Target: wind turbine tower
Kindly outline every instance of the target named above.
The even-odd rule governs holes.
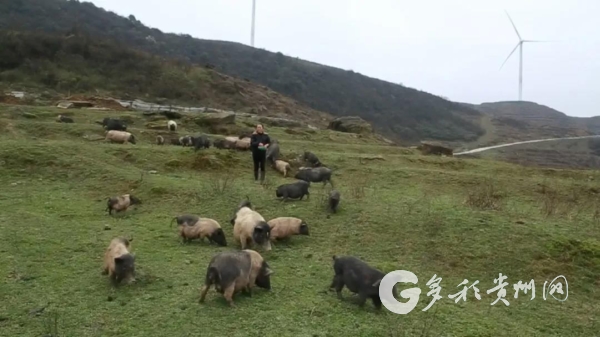
[[[523,73],[523,44],[527,42],[545,42],[538,40],[523,40],[509,14],[505,11],[518,37],[519,41],[515,47],[505,60],[501,67],[502,68],[518,47],[519,49],[519,101],[523,100],[522,99],[522,95]]]
[[[251,0],[253,1],[252,8],[252,17],[251,36],[251,46],[254,47],[255,33],[255,18],[256,4],[256,0]]]

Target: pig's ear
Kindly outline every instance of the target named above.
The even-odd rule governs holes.
[[[375,283],[374,282],[372,286],[375,287],[379,286],[379,283],[380,285],[382,279],[377,280]]]
[[[268,276],[274,273],[272,269],[268,268],[266,268],[265,271],[265,276]]]
[[[118,257],[114,258],[115,265],[116,264],[120,264],[124,261],[123,260],[121,257]]]

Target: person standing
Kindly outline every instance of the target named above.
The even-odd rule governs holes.
[[[262,124],[258,124],[256,128],[251,137],[251,148],[254,165],[254,177],[256,182],[259,177],[258,175],[260,167],[260,181],[263,182],[265,177],[266,150],[270,144],[270,138],[268,134],[264,133],[264,129]]]

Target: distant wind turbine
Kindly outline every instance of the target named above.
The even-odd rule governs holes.
[[[508,60],[510,58],[517,48],[519,48],[519,54],[520,59],[519,64],[519,101],[523,100],[522,99],[522,93],[523,71],[523,44],[526,42],[546,42],[539,40],[523,40],[520,35],[513,21],[507,11],[505,11],[518,37],[519,41],[515,47],[512,51],[508,56],[500,68],[501,69]]]
[[[256,0],[253,0],[252,9],[252,17],[251,36],[251,46],[254,47],[255,27],[255,18],[256,4]]]

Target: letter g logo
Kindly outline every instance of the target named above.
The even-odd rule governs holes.
[[[408,283],[417,284],[418,280],[417,276],[412,272],[404,270],[396,270],[385,275],[379,285],[379,295],[383,305],[393,313],[405,315],[412,311],[416,306],[419,300],[421,289],[417,287],[403,290],[400,294],[402,298],[409,299],[409,302],[400,302],[395,299],[393,293],[393,287],[398,283]]]

